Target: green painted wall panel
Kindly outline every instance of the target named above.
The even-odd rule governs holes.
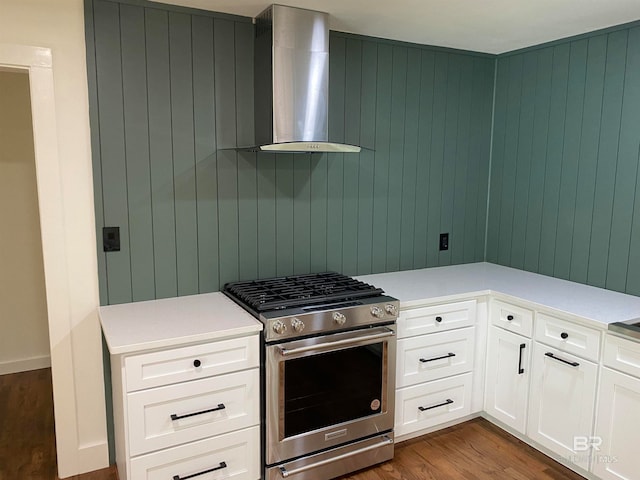
[[[562,161],[568,74],[570,47],[568,43],[553,47],[552,77],[551,82],[551,96],[545,167],[544,193],[542,217],[540,251],[538,272],[548,275],[553,275],[555,252],[555,243],[557,228],[557,216],[560,191],[561,163]],[[495,89],[498,96],[499,90]],[[493,215],[490,209],[489,215]]]
[[[100,228],[104,225],[104,213],[103,202],[100,142],[99,128],[94,126],[99,125],[99,118],[95,48],[95,35],[86,35],[88,82],[88,94],[90,123],[93,127],[90,131],[90,137],[92,153],[93,184],[95,216],[97,231],[96,239],[98,276],[100,288],[99,295],[101,305],[108,304],[108,287],[106,267],[106,255],[103,251],[102,240]],[[85,32],[94,32],[94,7],[92,2],[88,1],[85,4]],[[114,447],[110,444],[110,459],[114,458]],[[107,427],[113,429],[113,425]]]
[[[505,265],[510,263],[512,246],[511,237],[513,225],[514,209],[514,202],[516,191],[517,158],[518,150],[518,138],[522,98],[522,76],[524,60],[522,56],[510,58],[508,69],[508,81],[504,146],[504,162],[502,176],[502,196],[500,204],[500,218],[498,242],[498,263]]]
[[[606,59],[602,113],[602,122],[600,132],[593,217],[588,274],[588,282],[593,285],[604,287],[606,284],[608,256],[611,236],[611,222],[618,155],[618,146],[619,140],[627,42],[627,31],[623,30],[609,34]]]
[[[442,207],[443,173],[445,168],[444,157],[444,145],[447,98],[447,72],[449,60],[449,55],[439,52],[435,54],[434,71],[434,79],[432,113],[431,141],[429,155],[428,196],[428,204],[426,221],[427,225],[427,248],[426,267],[439,266],[439,237],[441,225]]]
[[[197,209],[197,237],[198,251],[204,253],[198,255],[198,277],[199,292],[217,291],[219,284],[219,274],[217,256],[209,253],[218,251],[217,171],[216,140],[214,53],[213,48],[213,18],[195,16],[192,20],[193,64],[193,95],[200,100],[194,103],[194,127]]]
[[[329,153],[328,157],[327,186],[327,219],[326,238],[327,246],[326,251],[327,269],[333,271],[341,271],[343,259],[343,209],[345,193],[344,188],[344,168],[345,163],[344,154],[340,153]],[[345,89],[346,67],[346,38],[330,37],[330,50],[332,54],[329,58],[329,69],[331,73],[329,80],[329,90],[331,94],[329,98],[329,141],[345,142]]]
[[[403,181],[405,137],[405,120],[407,81],[407,61],[408,53],[405,47],[394,47],[392,55],[391,111],[390,116],[389,153],[388,191],[387,204],[387,217],[386,232],[387,236],[386,255],[386,263],[385,270],[396,271],[400,269],[400,247]]]
[[[591,222],[593,217],[594,193],[596,177],[596,170],[599,141],[599,133],[601,126],[601,118],[607,39],[604,35],[589,39],[588,50],[580,151],[577,180],[577,187],[571,256],[570,279],[583,283],[587,281],[588,260],[589,256]]]
[[[517,136],[517,144],[515,180],[515,191],[513,201],[514,214],[513,219],[513,235],[511,243],[511,255],[510,264],[518,268],[524,268],[524,257],[526,230],[528,216],[514,213],[526,209],[529,202],[529,180],[531,172],[531,158],[535,109],[535,91],[538,63],[537,52],[529,52],[523,56],[521,92],[522,96],[519,119],[519,128]]]
[[[452,211],[451,241],[455,243],[451,246],[451,263],[455,264],[464,263],[465,220],[468,212],[467,194],[473,195],[474,187],[467,184],[469,165],[471,161],[469,157],[471,109],[472,105],[473,70],[474,66],[473,62],[463,62],[461,66],[460,75],[457,128],[456,135],[456,146]],[[473,179],[472,184],[477,188],[478,179]],[[471,210],[475,213],[475,205]]]
[[[141,1],[86,0],[92,22],[88,22],[87,43],[96,47],[88,53],[95,174],[97,231],[105,225],[122,227],[123,251],[100,255],[101,301],[106,304],[219,290],[228,281],[334,269],[351,275],[482,260],[484,237],[494,65],[494,58],[331,32],[330,42],[329,140],[358,144],[366,148],[359,154],[258,154],[233,150],[253,142],[253,26],[248,19],[166,6],[159,8]],[[438,252],[439,233],[448,231],[451,235],[449,252]]]
[[[628,79],[625,83],[625,91],[622,124],[620,156],[629,156],[628,161],[640,163],[640,133],[637,127],[640,122],[640,91],[638,93],[640,68],[640,26],[630,30],[628,41],[631,48],[627,48],[627,65],[626,72]],[[640,296],[640,195],[636,192],[640,192],[640,176],[636,174],[634,193],[633,212],[631,219],[632,226],[629,243],[626,282],[626,292]],[[624,255],[624,248],[621,253]]]
[[[358,155],[342,155],[343,167],[343,176],[342,235],[342,264],[341,269],[345,274],[354,275],[358,273],[358,249],[359,177],[360,159]],[[362,91],[362,41],[354,39],[347,39],[345,47],[345,73],[344,82],[345,86],[344,103],[344,141],[349,144],[360,144],[360,132]]]
[[[526,227],[524,239],[524,260],[523,269],[530,271],[536,271],[538,267],[538,258],[540,250],[540,234],[544,197],[543,188],[546,164],[545,157],[547,149],[548,131],[550,108],[553,53],[551,48],[537,52],[537,65],[535,81],[535,98],[531,145],[530,174],[528,180],[528,200],[529,206],[526,219]]]
[[[198,267],[196,181],[194,141],[194,111],[191,16],[186,14],[170,12],[169,17],[169,49],[170,65],[172,145],[174,183],[175,193],[176,243],[177,264],[178,295],[189,295],[198,293]]]
[[[357,272],[361,274],[372,273],[373,215],[374,152],[371,150],[375,143],[376,119],[375,113],[376,109],[377,67],[377,47],[374,42],[364,41],[362,45],[362,62],[361,73],[362,83],[360,91],[361,96],[360,109],[360,138],[361,144],[364,149],[359,156],[358,169],[359,173],[358,184],[358,217]]]
[[[388,207],[388,191],[391,113],[392,77],[392,69],[387,67],[392,65],[392,47],[388,45],[378,45],[376,105],[376,126],[374,162],[374,184],[373,220],[372,273],[376,273],[386,271],[386,254]]]
[[[416,190],[414,224],[414,244],[413,261],[416,268],[426,267],[427,259],[427,238],[428,232],[427,219],[429,192],[429,179],[430,153],[433,115],[435,52],[423,51],[420,58],[421,72],[419,98],[418,143],[416,171]]]
[[[154,271],[156,286],[155,298],[176,297],[178,292],[177,281],[177,264],[174,181],[171,130],[169,36],[168,17],[167,12],[153,9],[145,9],[145,30],[149,128],[150,169],[151,181],[151,195],[153,218],[153,245],[148,246],[154,251]],[[103,190],[111,189],[109,183],[103,182]],[[117,303],[109,294],[109,303]]]
[[[576,181],[578,170],[583,113],[587,52],[588,40],[581,40],[571,43],[568,76],[567,97],[560,182],[560,188],[554,267],[554,276],[565,279],[569,279],[569,273],[574,220],[576,193]]]
[[[637,127],[640,121],[640,30],[637,26],[592,34],[519,53],[499,56],[494,126],[487,260],[498,258],[502,264],[619,291],[640,294],[640,275],[636,273],[640,264],[640,230],[638,164],[640,160],[640,132]],[[501,148],[503,124],[505,129],[517,118],[521,125],[533,106],[533,125],[507,135],[519,148],[515,158]],[[526,182],[520,182],[521,147],[530,142],[531,146],[530,170],[528,176],[529,199],[525,202],[514,201],[512,191],[519,195]],[[508,77],[506,73],[517,62],[526,62],[537,54],[537,72],[534,83],[530,75]],[[526,218],[525,235],[517,222],[518,218]],[[498,181],[503,185],[501,189],[493,187]],[[509,215],[510,204],[514,204],[510,220]],[[499,238],[491,231],[499,228]],[[535,89],[535,97],[528,94],[531,89]],[[524,265],[520,255],[524,247]],[[502,205],[500,212],[493,205]]]
[[[506,127],[507,94],[502,94],[495,97],[493,124],[493,130],[489,203],[489,215],[487,223],[486,242],[486,260],[497,264],[498,258],[498,243],[500,227],[500,204],[502,196],[502,178],[505,161],[504,156],[504,151]],[[509,70],[509,59],[507,58],[497,63],[495,92],[508,92],[509,84],[508,74]]]
[[[96,47],[95,52],[98,101],[98,111],[100,143],[101,171],[103,185],[107,185],[102,194],[104,218],[104,226],[120,226],[121,251],[116,255],[106,255],[107,286],[109,298],[119,302],[127,302],[132,300],[131,263],[129,236],[129,219],[127,189],[127,180],[123,93],[121,44],[119,4],[112,3],[100,3],[95,5],[94,14]]]
[[[416,177],[418,157],[418,137],[421,61],[421,52],[417,49],[409,49],[407,61],[407,72],[404,129],[404,150],[403,155],[404,159],[402,183],[401,190],[402,194],[401,207],[400,242],[400,270],[404,270],[414,268],[415,209],[416,203]]]
[[[122,73],[127,189],[127,196],[129,220],[129,237],[131,256],[131,271],[132,297],[134,301],[147,300],[155,298],[155,283],[153,249],[147,248],[153,241],[153,233],[150,170],[148,114],[145,61],[144,14],[143,8],[127,5],[120,5],[120,17],[122,60]]]

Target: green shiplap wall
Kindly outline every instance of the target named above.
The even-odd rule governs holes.
[[[215,291],[229,281],[329,270],[353,275],[479,261],[484,259],[486,208],[494,69],[494,57],[399,43],[332,32],[330,40],[330,140],[366,146],[361,154],[315,154],[311,155],[238,153],[231,148],[253,144],[253,27],[249,19],[137,1],[86,0],[86,14],[89,81],[101,303],[110,304]],[[121,252],[102,253],[102,226],[120,226]],[[438,251],[439,233],[450,232],[450,250]]]
[[[487,261],[632,294],[640,295],[640,194],[638,167],[640,156],[640,26],[636,25],[593,34],[498,58],[487,245]]]

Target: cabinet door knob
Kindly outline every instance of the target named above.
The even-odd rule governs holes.
[[[514,319],[513,315],[507,315],[507,317],[506,317],[508,321],[512,321]]]
[[[562,332],[560,336],[561,336],[562,339],[567,339],[568,337],[568,333],[564,332]]]
[[[443,320],[441,316],[436,316],[435,319],[435,321],[439,323],[443,321],[441,320]]]
[[[201,361],[199,359],[195,359],[193,362],[193,366],[197,368],[201,366]]]

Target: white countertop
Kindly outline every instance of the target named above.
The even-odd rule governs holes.
[[[119,354],[191,343],[201,342],[254,333],[262,330],[262,324],[252,316],[220,292],[99,307],[99,315],[106,341],[111,354]]]
[[[488,263],[469,264],[376,274],[356,277],[361,280],[381,288],[389,295],[399,299],[402,307],[411,307],[425,301],[449,301],[466,297],[488,294],[502,294],[518,298],[547,308],[592,320],[605,325],[611,323],[640,317],[640,297],[620,293],[524,271]]]
[[[611,323],[640,317],[640,297],[620,293],[488,263],[469,264],[376,274],[356,277],[361,280],[383,289],[388,295],[398,298],[402,307],[409,308],[420,304],[452,301],[487,294],[500,294],[520,299],[553,310],[580,317],[605,327]],[[263,327],[260,322],[220,292],[99,307],[99,314],[105,338],[111,354],[120,354],[249,334],[261,331]]]

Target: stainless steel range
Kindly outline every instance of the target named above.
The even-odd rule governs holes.
[[[229,283],[225,285],[224,292],[265,324],[263,339],[263,407],[264,411],[263,448],[266,479],[322,480],[332,478],[393,458],[393,440],[396,338],[395,333],[399,302],[375,287],[337,273],[329,272],[255,281]]]

